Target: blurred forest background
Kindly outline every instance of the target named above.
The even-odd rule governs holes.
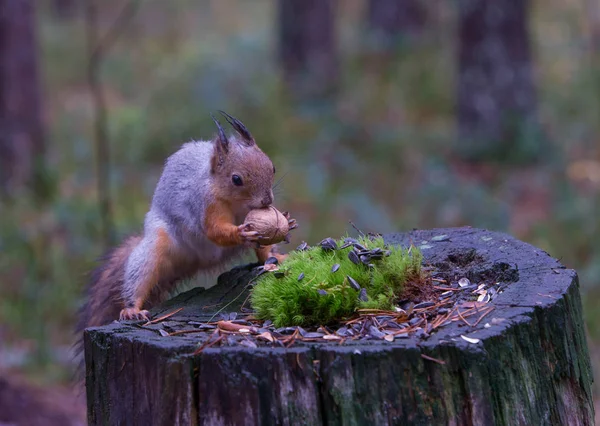
[[[505,231],[544,249],[579,272],[595,374],[600,374],[600,141],[600,3],[596,0],[336,0],[0,0],[0,399],[8,398],[7,381],[17,382],[40,408],[36,412],[81,419],[81,406],[67,389],[72,370],[70,352],[76,313],[87,273],[104,250],[127,234],[139,232],[165,158],[190,139],[209,139],[216,131],[208,113],[222,109],[241,119],[274,161],[282,181],[275,205],[291,212],[300,225],[287,249],[350,231],[348,219],[365,231],[387,232],[423,228],[467,225]]]

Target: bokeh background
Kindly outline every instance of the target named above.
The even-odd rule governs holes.
[[[595,0],[336,0],[0,0],[0,411],[18,393],[20,413],[31,424],[43,417],[43,424],[73,424],[84,421],[83,402],[71,391],[73,328],[87,272],[105,249],[131,233],[139,232],[165,158],[187,140],[212,138],[216,131],[208,113],[221,109],[241,119],[276,165],[281,182],[276,191],[276,206],[291,211],[300,225],[287,249],[351,231],[349,219],[364,231],[380,232],[467,225],[504,231],[540,247],[579,272],[591,353],[596,373],[600,375],[600,197],[600,3]]]

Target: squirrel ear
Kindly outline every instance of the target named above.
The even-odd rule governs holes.
[[[242,137],[246,143],[247,146],[255,145],[255,141],[251,134],[241,121],[223,111],[219,110],[220,113],[225,117],[227,121]]]
[[[219,121],[211,113],[210,115],[216,125],[218,129],[218,138],[215,142],[215,154],[213,157],[213,169],[217,166],[222,165],[229,150],[229,142],[222,127],[221,126]]]

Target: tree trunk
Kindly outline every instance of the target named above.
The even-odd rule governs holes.
[[[426,18],[425,4],[418,0],[369,0],[368,5],[368,24],[372,39],[372,46],[374,50],[391,51],[406,39],[416,36],[424,26]]]
[[[338,74],[338,60],[336,48],[334,13],[334,0],[279,0],[279,57],[285,80],[292,93],[304,97],[319,96],[330,93],[335,89],[335,84]]]
[[[0,0],[0,191],[10,194],[28,184],[34,184],[35,175],[42,170],[44,155],[44,140],[41,107],[40,83],[38,72],[38,54],[36,32],[35,8],[33,0]]]
[[[52,0],[52,9],[55,15],[56,16],[61,19],[67,20],[74,17],[77,11],[77,0]]]
[[[538,249],[503,234],[469,228],[455,228],[385,235],[385,242],[406,247],[419,243],[427,265],[435,265],[441,285],[450,286],[466,276],[473,284],[466,287],[453,286],[456,297],[476,298],[481,281],[499,290],[481,311],[470,317],[458,316],[428,334],[428,325],[391,342],[381,339],[305,341],[282,345],[256,339],[259,330],[248,329],[246,334],[223,332],[219,340],[212,340],[219,331],[207,323],[221,312],[242,312],[250,281],[257,274],[252,265],[235,269],[219,277],[217,285],[207,291],[197,287],[152,310],[155,318],[174,312],[170,317],[147,324],[124,322],[86,330],[84,337],[89,424],[134,424],[337,425],[439,424],[470,425],[560,424],[592,425],[594,420],[591,365],[586,342],[577,274]],[[432,320],[415,307],[415,315]]]
[[[461,155],[472,160],[490,159],[505,160],[533,160],[540,152],[541,140],[536,115],[536,91],[534,86],[528,26],[528,12],[529,2],[525,0],[459,0],[458,93],[459,150]]]

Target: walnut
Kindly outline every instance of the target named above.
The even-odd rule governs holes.
[[[262,245],[270,245],[278,243],[286,239],[289,229],[288,219],[279,211],[273,206],[267,208],[251,210],[247,215],[243,223],[247,225],[247,229],[251,231],[257,231],[259,235],[258,243]]]

